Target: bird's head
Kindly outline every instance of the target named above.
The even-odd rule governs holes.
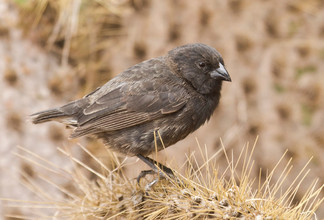
[[[226,69],[224,63],[223,59],[219,52],[215,49],[211,47],[204,44],[198,43],[193,44],[189,44],[182,46],[176,48],[168,52],[168,56],[172,61],[176,72],[192,85],[196,91],[202,94],[212,94],[219,91],[221,87],[222,81],[231,81],[231,78]]]

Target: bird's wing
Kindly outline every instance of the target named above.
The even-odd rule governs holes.
[[[137,125],[162,117],[167,114],[171,114],[176,112],[183,108],[187,101],[187,94],[185,90],[179,86],[171,85],[167,83],[159,83],[147,81],[123,85],[103,95],[82,111],[78,118],[78,126],[70,137],[77,137],[90,134],[113,131]]]

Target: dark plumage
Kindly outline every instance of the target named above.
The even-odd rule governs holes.
[[[33,114],[32,121],[36,124],[52,120],[56,120],[75,128],[70,137],[74,138],[86,135],[94,135],[104,140],[105,144],[114,150],[129,155],[147,155],[156,150],[155,143],[155,135],[158,150],[163,149],[159,136],[161,135],[165,148],[184,138],[189,134],[197,129],[208,120],[219,103],[222,81],[232,81],[226,70],[222,57],[215,49],[206,45],[197,43],[182,46],[169,51],[167,55],[145,61],[129,68],[93,92],[82,98],[61,107]]]

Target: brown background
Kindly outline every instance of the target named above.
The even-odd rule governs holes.
[[[69,147],[78,153],[78,141],[86,145],[101,156],[102,145],[90,139],[67,140],[69,132],[61,125],[53,123],[36,126],[31,124],[27,119],[28,115],[34,112],[63,104],[68,101],[81,97],[128,67],[148,58],[164,55],[168,50],[186,43],[201,42],[209,45],[220,51],[223,56],[227,68],[232,78],[232,83],[224,83],[220,105],[209,122],[187,138],[159,154],[159,161],[180,166],[186,159],[185,155],[197,150],[196,137],[202,146],[206,145],[211,154],[221,148],[220,137],[226,148],[237,156],[244,145],[248,144],[252,146],[257,136],[259,136],[254,155],[255,165],[254,175],[258,175],[259,168],[265,170],[273,168],[284,152],[288,149],[284,162],[292,158],[293,170],[288,178],[287,184],[292,181],[309,159],[313,157],[308,167],[312,170],[297,194],[297,199],[302,196],[310,182],[319,177],[319,185],[323,185],[324,177],[324,74],[324,2],[319,0],[298,1],[264,0],[237,0],[223,1],[219,0],[165,1],[156,0],[148,1],[108,1],[104,4],[96,3],[96,13],[83,14],[77,22],[76,30],[71,33],[79,37],[72,37],[70,47],[65,39],[69,29],[74,23],[69,23],[69,19],[63,17],[57,34],[53,30],[59,19],[58,8],[48,6],[38,24],[32,23],[31,11],[21,11],[22,5],[3,0],[0,3],[0,110],[1,114],[0,127],[0,197],[27,199],[33,198],[33,194],[27,191],[18,181],[22,178],[19,170],[26,170],[32,173],[38,171],[15,156],[12,152],[20,152],[18,145],[36,152],[52,162],[68,167],[70,166],[57,151],[56,147]],[[21,213],[15,208],[4,208],[5,202],[0,202],[0,216],[5,213]],[[128,170],[129,176],[134,177],[144,166],[138,161],[134,170]],[[81,1],[73,1],[80,6],[80,12],[88,11],[83,8],[95,6]],[[218,166],[226,166],[225,158],[218,158]],[[318,210],[318,218],[324,217],[324,211]],[[71,48],[69,54],[65,54],[65,48]],[[135,158],[130,158],[129,162],[133,164]],[[69,10],[68,3],[65,10]]]

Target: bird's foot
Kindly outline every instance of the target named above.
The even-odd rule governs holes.
[[[161,179],[174,179],[175,177],[174,172],[169,168],[159,163],[158,163],[150,158],[142,156],[143,155],[138,155],[139,158],[152,168],[151,170],[145,170],[141,171],[141,172],[137,178],[137,182],[140,183],[140,180],[146,176],[146,175],[150,174],[150,175],[154,174],[158,174],[158,177],[156,178],[145,186],[145,190],[148,191]]]
[[[153,170],[153,169],[151,170],[146,170],[140,171],[142,172],[138,175],[137,180],[138,184],[139,183],[141,179],[147,177],[145,176],[149,174],[151,175],[155,174],[159,174],[159,179],[167,179],[168,177],[173,179],[174,175],[172,170],[168,172],[157,170]]]
[[[165,179],[172,178],[173,180],[174,176],[173,172],[164,172],[160,170],[155,170],[151,169],[153,170],[144,170],[138,175],[137,180],[138,184],[139,184],[141,179],[146,177],[146,175],[151,175],[158,174],[158,177],[154,178],[153,181],[149,182],[145,187],[145,191],[150,191],[153,186],[161,179]],[[171,168],[170,170],[172,171]]]
[[[137,179],[137,183],[140,183],[140,180],[145,177],[147,177],[145,176],[149,174],[152,175],[157,173],[153,170],[142,170],[138,176]]]

